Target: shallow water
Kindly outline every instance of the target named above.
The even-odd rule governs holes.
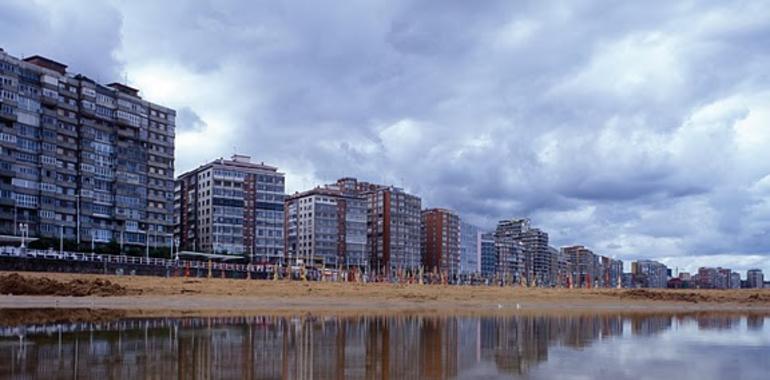
[[[16,327],[0,327],[0,378],[76,378],[80,379],[143,378],[171,379],[175,378],[296,379],[386,378],[409,379],[451,378],[612,379],[770,379],[770,317],[753,315],[660,315],[511,316],[507,317],[362,317],[358,318],[270,317],[135,319],[96,323],[65,323]]]

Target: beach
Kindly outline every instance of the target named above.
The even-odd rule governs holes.
[[[40,316],[60,314],[66,320],[68,313],[85,318],[149,316],[209,316],[266,314],[277,315],[386,315],[410,313],[442,315],[479,315],[529,313],[588,313],[711,312],[770,313],[770,289],[701,290],[635,289],[556,289],[505,287],[367,283],[345,283],[202,278],[96,275],[53,273],[20,273],[0,272],[0,314],[26,309],[50,310]],[[67,295],[72,291],[77,292],[77,296]]]

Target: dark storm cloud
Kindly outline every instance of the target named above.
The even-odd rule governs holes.
[[[291,192],[348,175],[401,185],[422,196],[424,205],[454,208],[471,221],[491,228],[497,219],[527,216],[550,233],[554,244],[583,243],[600,252],[628,259],[639,257],[682,258],[690,256],[759,254],[734,265],[768,265],[770,216],[770,160],[761,160],[770,142],[770,73],[770,5],[761,1],[679,3],[668,1],[609,3],[594,1],[545,2],[391,1],[352,2],[314,6],[302,1],[258,2],[228,1],[117,1],[109,5],[87,6],[97,21],[68,24],[56,20],[85,17],[68,9],[87,9],[70,5],[61,16],[22,1],[0,4],[2,34],[19,36],[3,43],[13,51],[42,49],[76,67],[103,77],[127,71],[147,93],[180,110],[177,169],[182,172],[212,157],[196,157],[203,145],[216,158],[236,147],[287,172]]]

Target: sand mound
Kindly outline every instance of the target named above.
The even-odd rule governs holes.
[[[81,297],[86,296],[120,296],[129,294],[128,290],[122,286],[103,279],[75,279],[68,282],[61,282],[43,277],[24,277],[14,273],[6,276],[0,276],[0,294],[23,295],[44,295]]]
[[[638,289],[629,289],[619,293],[619,298],[628,299],[662,301],[689,302],[696,303],[700,302],[711,303],[733,303],[756,304],[766,304],[770,303],[770,293],[766,292],[752,292],[745,290],[716,290],[694,291],[666,290]]]
[[[702,294],[690,292],[655,291],[644,289],[632,289],[620,292],[620,298],[633,299],[639,299],[659,301],[667,301],[690,302],[696,303],[699,302],[707,302],[712,300]]]

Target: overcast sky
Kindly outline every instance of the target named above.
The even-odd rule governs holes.
[[[422,196],[424,206],[453,208],[465,219],[488,229],[502,218],[527,217],[550,234],[552,245],[583,244],[601,254],[625,259],[652,258],[689,271],[703,265],[770,269],[770,1],[475,1],[456,0],[414,1],[385,0],[328,2],[298,1],[130,1],[0,0],[0,46],[15,55],[42,54],[69,64],[71,70],[105,82],[127,79],[146,99],[177,109],[176,173],[236,151],[276,166],[287,174],[287,192],[302,190],[346,176],[397,185]]]

